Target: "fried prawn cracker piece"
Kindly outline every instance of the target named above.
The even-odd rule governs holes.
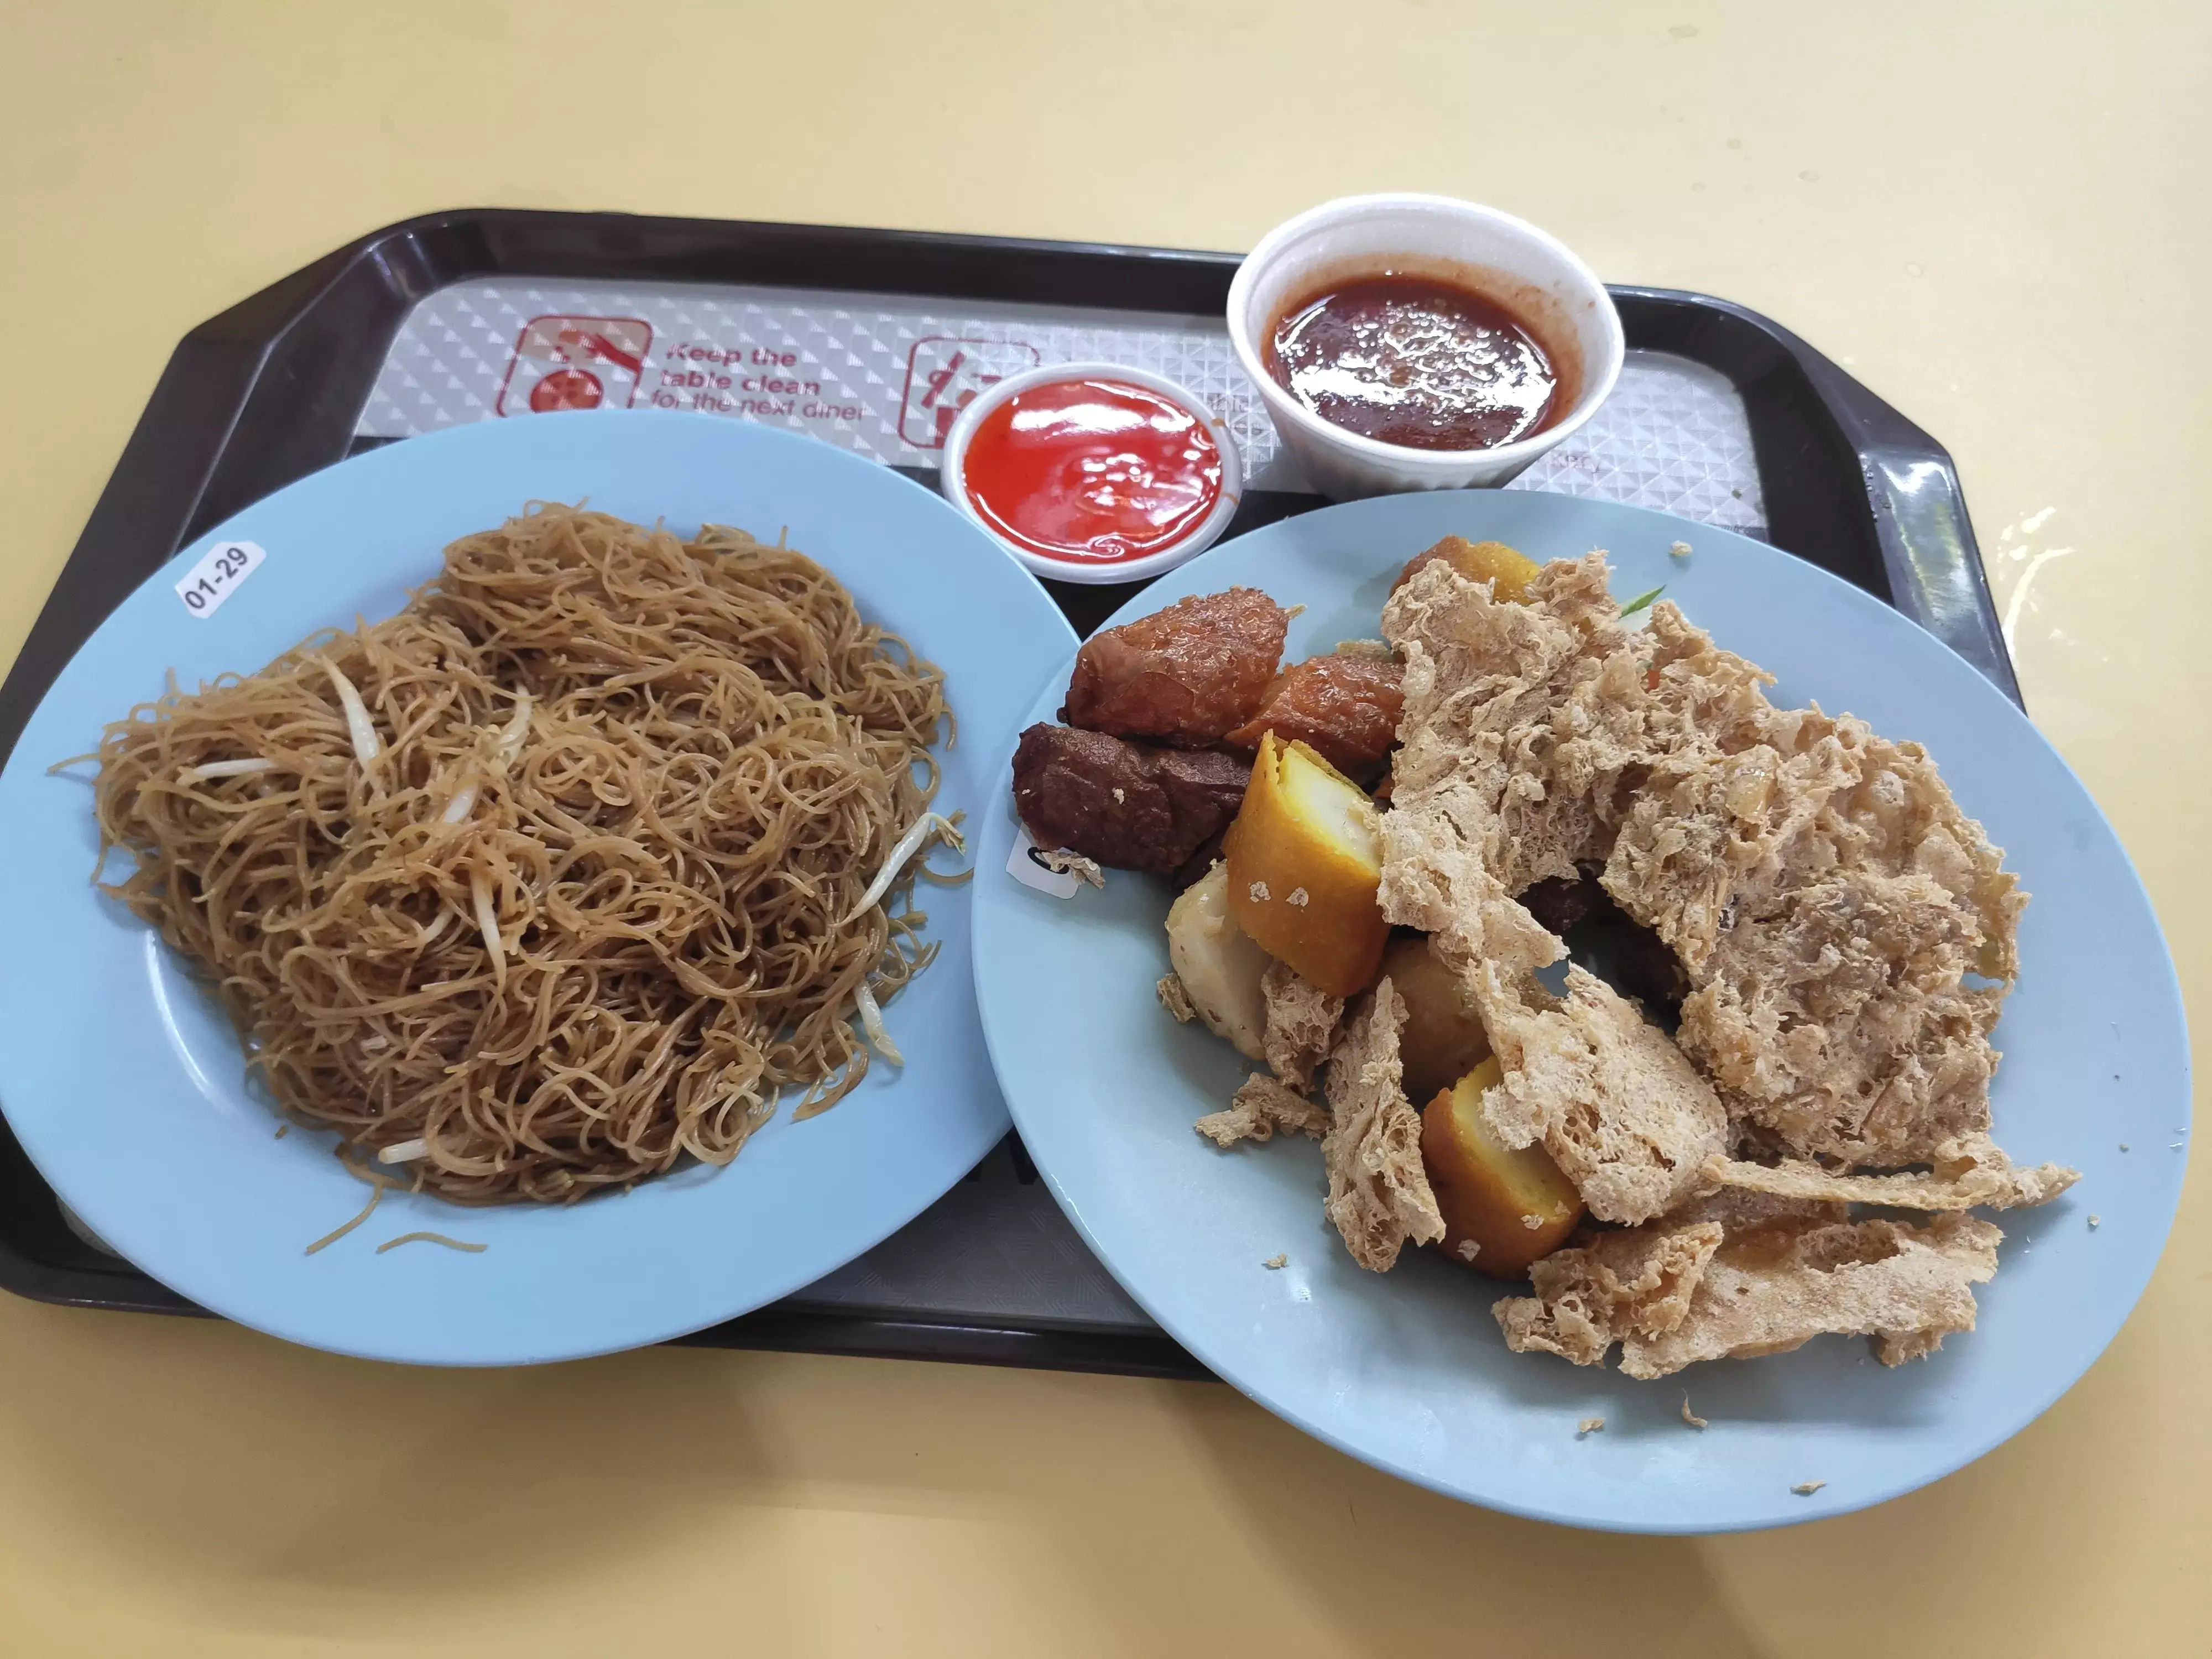
[[[1330,1125],[1322,1146],[1329,1188],[1325,1210],[1360,1266],[1379,1273],[1391,1268],[1404,1243],[1429,1243],[1442,1238],[1446,1230],[1425,1175],[1419,1148],[1420,1119],[1403,1094],[1399,1035],[1406,1018],[1405,1006],[1389,978],[1383,978],[1351,1022],[1328,1068],[1325,1093],[1329,1103]]]
[[[1493,1305],[1493,1313],[1514,1352],[1547,1351],[1583,1365],[1601,1364],[1613,1346],[1631,1335],[1657,1337],[1673,1331],[1686,1318],[1697,1284],[1724,1236],[1720,1222],[1709,1220],[1673,1225],[1662,1223],[1623,1231],[1595,1233],[1533,1264],[1530,1273],[1535,1297],[1503,1298]]]
[[[1986,1135],[1973,1135],[1939,1145],[1929,1172],[1874,1173],[1838,1172],[1805,1160],[1784,1159],[1774,1165],[1722,1157],[1708,1161],[1705,1173],[1708,1182],[1721,1188],[1789,1200],[1861,1203],[1922,1211],[1950,1211],[1979,1207],[2007,1208],[2040,1206],[2065,1192],[2081,1178],[2078,1170],[2048,1164],[2033,1168],[2016,1167]]]
[[[1285,1085],[1301,1094],[1309,1091],[1337,1043],[1342,1028],[1346,1006],[1344,1000],[1318,989],[1283,963],[1272,963],[1261,978],[1261,994],[1265,1012],[1264,1055],[1272,1072]]]
[[[1786,754],[1765,735],[1740,750],[1674,756],[1649,775],[1620,827],[1607,864],[1607,886],[1642,923],[1653,928],[1692,969],[1705,963],[1736,908],[1755,904],[1788,884],[1785,856],[1810,851],[1805,835],[1829,797],[1852,782],[1856,774],[1841,737],[1801,727],[1807,745]]]
[[[1510,992],[1493,967],[1485,964],[1477,970],[1477,1000],[1505,1076],[1484,1100],[1487,1126],[1507,1146],[1520,1147],[1540,1142],[1579,1191],[1591,1213],[1601,1220],[1635,1224],[1665,1214],[1705,1187],[1707,1163],[1721,1156],[1729,1142],[1727,1115],[1717,1094],[1662,1031],[1645,1021],[1638,1006],[1578,966],[1568,969],[1566,997],[1556,1000],[1534,987]]]
[[[1188,1024],[1200,1018],[1181,977],[1172,970],[1156,981],[1156,994],[1163,1007],[1180,1024]]]
[[[1978,823],[1964,816],[1918,745],[1888,742],[1850,717],[1830,718],[1818,710],[1768,710],[1759,742],[1741,750],[1677,755],[1655,765],[1617,837],[1602,879],[1619,903],[1675,948],[1695,988],[1684,1006],[1680,1044],[1721,1085],[1733,1113],[1777,1128],[1799,1153],[1886,1166],[1928,1159],[1940,1143],[1988,1129],[1988,1086],[1998,1058],[1989,1040],[2006,987],[1966,984],[1969,973],[2005,981],[2017,970],[2016,927],[2025,897]]]
[[[1236,1091],[1228,1108],[1195,1121],[1194,1128],[1224,1150],[1247,1140],[1266,1143],[1278,1133],[1303,1133],[1321,1139],[1329,1128],[1328,1114],[1271,1076],[1255,1073]]]

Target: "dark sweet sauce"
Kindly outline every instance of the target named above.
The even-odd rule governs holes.
[[[1494,447],[1537,433],[1565,411],[1553,359],[1531,330],[1501,303],[1472,289],[1429,277],[1387,275],[1342,282],[1286,307],[1270,331],[1266,361],[1273,377],[1307,409],[1336,426],[1383,442],[1432,452]]]

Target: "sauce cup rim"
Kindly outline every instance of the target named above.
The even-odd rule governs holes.
[[[939,489],[946,500],[1033,574],[1051,580],[1090,585],[1143,581],[1182,564],[1217,540],[1235,514],[1244,491],[1242,456],[1224,420],[1191,389],[1161,374],[1127,364],[1100,360],[1041,365],[1004,378],[970,399],[949,429],[940,457]],[[1043,385],[1080,380],[1119,380],[1160,394],[1204,422],[1221,453],[1222,475],[1219,493],[1205,519],[1170,544],[1137,559],[1091,562],[1045,555],[1001,535],[978,509],[969,494],[963,465],[971,438],[983,417],[1022,392]]]
[[[1341,197],[1324,202],[1274,226],[1251,248],[1232,279],[1226,309],[1228,332],[1239,363],[1279,424],[1288,422],[1304,434],[1354,455],[1400,468],[1449,472],[1475,464],[1499,470],[1535,459],[1584,426],[1614,389],[1625,359],[1625,336],[1612,296],[1591,268],[1556,236],[1513,215],[1462,198],[1420,192],[1385,192]],[[1562,419],[1529,435],[1500,445],[1461,449],[1425,449],[1376,440],[1328,422],[1294,398],[1267,371],[1255,338],[1251,298],[1258,280],[1285,247],[1317,228],[1369,215],[1408,209],[1425,210],[1504,228],[1531,239],[1595,301],[1604,347],[1601,361],[1593,363],[1584,351],[1579,397]]]

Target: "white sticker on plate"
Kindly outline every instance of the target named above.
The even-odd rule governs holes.
[[[1041,861],[1038,848],[1024,827],[1017,825],[1015,840],[1005,868],[1019,883],[1054,897],[1066,899],[1073,897],[1080,884],[1074,875],[1049,869]]]
[[[217,544],[175,585],[175,590],[190,614],[202,618],[213,615],[258,568],[266,556],[260,545],[249,542],[237,541]]]

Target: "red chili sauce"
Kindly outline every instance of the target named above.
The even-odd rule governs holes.
[[[1169,398],[1132,383],[1088,379],[1045,383],[1018,393],[983,417],[969,440],[961,473],[969,500],[986,522],[1008,540],[1046,556],[1087,563],[1133,561],[1164,550],[1200,526],[1218,501],[1223,484],[1222,453],[1206,422]]]
[[[1498,302],[1474,290],[1432,278],[1386,274],[1340,283],[1286,307],[1270,329],[1266,362],[1273,378],[1311,412],[1340,428],[1387,443],[1430,451],[1471,450],[1504,445],[1541,430],[1565,410],[1553,359],[1528,326]]]

